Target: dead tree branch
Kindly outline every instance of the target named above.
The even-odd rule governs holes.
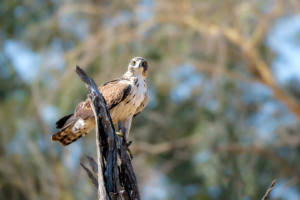
[[[93,80],[87,76],[87,75],[78,65],[75,70],[85,84],[90,93],[88,96],[94,113],[96,125],[97,158],[98,165],[91,157],[87,156],[89,163],[93,170],[98,176],[98,183],[96,184],[91,172],[83,165],[82,166],[88,174],[94,185],[98,185],[98,194],[99,200],[121,200],[140,199],[138,187],[136,179],[131,162],[126,150],[127,148],[125,140],[121,139],[116,135],[109,111],[108,107],[102,95],[99,91],[97,86]],[[118,126],[121,132],[125,133],[125,129],[119,120]],[[120,164],[118,167],[118,157],[120,160]]]
[[[270,187],[267,191],[265,195],[262,199],[263,200],[267,200],[269,196],[275,185],[276,181],[276,178],[272,183]]]

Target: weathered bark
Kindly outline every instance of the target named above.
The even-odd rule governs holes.
[[[272,183],[270,187],[267,191],[265,195],[262,199],[263,200],[267,200],[269,196],[275,185],[276,181],[276,178]]]
[[[82,166],[88,174],[95,186],[97,186],[99,199],[104,200],[114,199],[121,200],[140,199],[140,197],[137,182],[129,156],[126,150],[126,141],[116,135],[109,111],[105,101],[97,86],[93,80],[87,76],[85,72],[81,68],[77,66],[75,70],[85,84],[90,93],[88,96],[92,103],[91,105],[94,113],[96,125],[97,158],[98,165],[91,157],[87,156],[89,163],[93,170],[98,176],[98,182],[95,184],[95,178],[89,170],[82,164]],[[125,133],[125,129],[119,120],[118,126],[119,125],[120,132]],[[120,158],[120,166],[118,166],[117,159]]]

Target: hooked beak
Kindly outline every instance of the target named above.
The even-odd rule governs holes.
[[[142,67],[141,66],[141,63],[140,61],[138,68]]]

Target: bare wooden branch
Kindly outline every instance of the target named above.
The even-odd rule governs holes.
[[[88,168],[86,168],[81,162],[80,164],[87,173],[89,177],[92,181],[93,185],[97,188],[98,188],[98,182],[94,176],[93,175]]]
[[[89,164],[92,168],[94,172],[98,174],[98,166],[94,159],[88,156],[85,156],[88,158],[89,162]]]
[[[99,200],[109,200],[109,198],[107,195],[106,189],[105,188],[103,172],[104,171],[103,166],[104,168],[104,163],[102,159],[102,154],[101,141],[99,127],[99,119],[98,114],[96,110],[97,109],[95,101],[99,101],[97,96],[92,95],[88,95],[92,103],[92,106],[91,106],[94,113],[96,124],[96,134],[97,152],[98,170],[98,194]],[[94,89],[95,88],[92,88],[92,92]],[[94,83],[93,80],[92,83]]]
[[[276,178],[272,183],[270,187],[267,191],[265,195],[262,199],[263,200],[267,200],[269,196],[275,185],[276,181]]]
[[[125,139],[119,138],[115,133],[115,131],[108,107],[102,95],[99,91],[94,81],[86,75],[86,74],[78,65],[75,70],[85,84],[90,93],[88,96],[94,113],[96,125],[97,157],[98,164],[90,157],[87,156],[89,163],[92,168],[98,175],[98,195],[100,200],[115,200],[113,199],[120,200],[140,199],[137,181],[133,169],[129,155],[127,153],[127,145]],[[121,132],[125,133],[125,129],[119,120],[119,128]],[[82,165],[82,166],[87,172],[94,184],[93,176],[90,177],[91,172]],[[120,158],[121,164],[119,167],[117,162],[118,157]]]
[[[121,163],[121,169],[123,173],[126,176],[123,176],[125,183],[125,187],[127,191],[131,191],[133,192],[131,198],[134,199],[140,199],[140,196],[136,178],[133,168],[131,164],[131,161],[126,151],[127,145],[125,140],[123,140],[123,145],[120,145],[119,156],[122,162]],[[120,120],[118,122],[119,130],[123,130],[122,131],[124,134],[126,132],[125,128],[122,124]]]

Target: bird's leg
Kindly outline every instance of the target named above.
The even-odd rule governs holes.
[[[127,146],[128,148],[132,143],[132,141],[130,141],[126,144]]]
[[[123,134],[119,132],[116,132],[116,135],[124,139],[122,140],[125,140],[125,142],[126,146],[124,146],[126,150],[129,155],[131,160],[133,159],[133,157],[130,149],[129,148],[129,147],[132,142],[131,140],[128,144],[127,142],[126,144],[126,139],[123,137]],[[117,145],[119,145],[118,143]]]
[[[124,138],[122,132],[116,132],[116,135],[120,137],[122,137],[125,142],[126,145],[124,146],[127,152],[127,153],[132,161],[133,157],[131,150],[130,151],[129,147],[132,143],[132,142],[131,140],[128,144],[126,141],[125,136]]]
[[[132,141],[131,141],[127,143],[126,143],[126,147],[127,153],[128,153],[131,160],[133,159],[133,156],[131,150],[130,151],[129,147],[132,143]],[[124,141],[126,142],[126,140]]]
[[[132,141],[131,140],[128,144],[126,138],[126,130],[120,120],[118,121],[119,131],[121,132],[116,132],[116,133],[118,136],[123,138],[123,145],[126,150],[126,151],[132,161],[133,157],[133,156],[130,149],[129,148],[130,144],[131,146]],[[128,128],[127,126],[126,128]],[[125,133],[125,137],[124,135]]]
[[[132,143],[132,141],[131,141],[127,143],[127,141],[125,137],[123,137],[123,139],[126,145],[124,145],[125,149],[126,149],[127,153],[132,161],[133,157],[131,150],[130,151],[129,147]]]

